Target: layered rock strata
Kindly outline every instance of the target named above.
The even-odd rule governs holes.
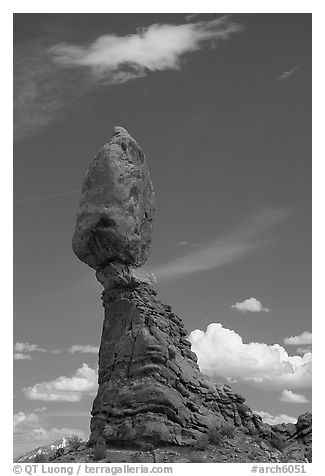
[[[160,302],[155,291],[146,283],[141,282],[124,271],[124,281],[127,275],[128,283],[116,282],[112,287],[111,270],[108,268],[97,274],[104,287],[103,298],[105,314],[99,357],[99,390],[93,405],[90,443],[96,442],[102,434],[108,442],[123,442],[128,443],[142,441],[170,444],[192,444],[205,433],[213,429],[228,425],[246,428],[253,434],[261,425],[261,419],[244,404],[245,399],[231,390],[227,385],[215,385],[199,371],[196,354],[191,351],[191,344],[186,338],[187,333],[181,319],[173,313],[170,307]],[[106,276],[111,286],[106,286]]]

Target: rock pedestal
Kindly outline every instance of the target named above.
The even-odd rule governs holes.
[[[105,314],[99,357],[99,390],[93,405],[91,427],[90,444],[95,443],[102,435],[108,443],[135,443],[143,441],[159,444],[192,444],[210,430],[230,425],[248,429],[253,434],[261,425],[261,419],[244,404],[245,399],[235,393],[226,385],[217,385],[211,382],[199,371],[196,354],[191,351],[191,344],[186,338],[187,333],[181,319],[173,313],[170,306],[163,304],[158,300],[156,292],[149,284],[138,281],[124,270],[123,278],[113,284],[111,280],[112,270],[108,268],[97,274],[104,287],[103,298]]]
[[[171,307],[160,302],[154,289],[147,283],[136,278],[130,267],[139,267],[144,263],[148,255],[152,232],[152,221],[155,214],[154,194],[144,154],[136,142],[124,128],[116,127],[112,138],[102,148],[89,168],[84,181],[73,241],[73,249],[78,258],[96,270],[96,278],[104,285],[103,298],[105,313],[99,356],[99,387],[92,411],[90,446],[100,442],[134,444],[144,441],[156,444],[192,444],[205,434],[223,426],[235,426],[254,434],[262,425],[261,418],[253,413],[244,403],[245,399],[233,392],[228,385],[215,385],[199,371],[196,355],[192,351],[181,319],[172,312]]]

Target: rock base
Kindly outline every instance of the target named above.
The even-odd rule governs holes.
[[[157,298],[157,293],[151,286],[132,277],[127,271],[118,274],[124,277],[112,283],[112,269],[107,269],[96,275],[104,286],[103,299],[105,314],[99,357],[99,386],[98,393],[93,404],[89,445],[104,441],[108,444],[132,444],[146,442],[158,445],[190,445],[212,430],[227,426],[233,426],[253,435],[263,427],[262,419],[244,404],[245,399],[232,391],[228,385],[217,385],[199,371],[196,354],[191,351],[191,344],[186,338],[187,333],[181,319],[172,312],[171,307],[160,302]]]

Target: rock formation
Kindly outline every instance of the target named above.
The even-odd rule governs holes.
[[[143,152],[126,130],[121,127],[115,127],[113,136],[101,149],[88,169],[83,183],[81,200],[79,206],[76,226],[73,238],[73,250],[79,259],[95,269],[101,269],[111,262],[123,263],[137,267],[142,265],[147,260],[152,233],[152,221],[155,214],[155,206],[153,189]]]
[[[93,405],[89,445],[99,442],[133,444],[146,441],[156,444],[192,444],[207,433],[224,426],[235,426],[246,432],[254,433],[263,427],[261,418],[250,410],[243,397],[233,392],[228,385],[216,385],[199,371],[196,355],[192,351],[181,319],[173,313],[171,307],[160,302],[156,292],[150,284],[136,277],[131,268],[141,266],[147,258],[152,234],[152,223],[155,213],[154,194],[144,154],[136,142],[125,129],[116,126],[113,136],[100,151],[89,168],[83,183],[82,194],[73,241],[73,249],[78,258],[96,270],[96,276],[104,288],[102,297],[105,313],[99,356],[99,389]]]
[[[299,416],[297,420],[296,424],[290,423],[284,423],[271,426],[273,435],[285,443],[286,447],[284,451],[284,457],[285,461],[302,461],[306,460],[311,463],[312,459],[312,413],[306,413]]]

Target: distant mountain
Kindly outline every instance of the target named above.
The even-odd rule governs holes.
[[[14,460],[15,463],[22,463],[33,462],[34,458],[38,455],[43,455],[47,457],[47,458],[52,455],[60,448],[65,448],[68,446],[72,436],[67,436],[55,441],[52,443],[37,448],[27,453],[26,454],[15,459]]]

